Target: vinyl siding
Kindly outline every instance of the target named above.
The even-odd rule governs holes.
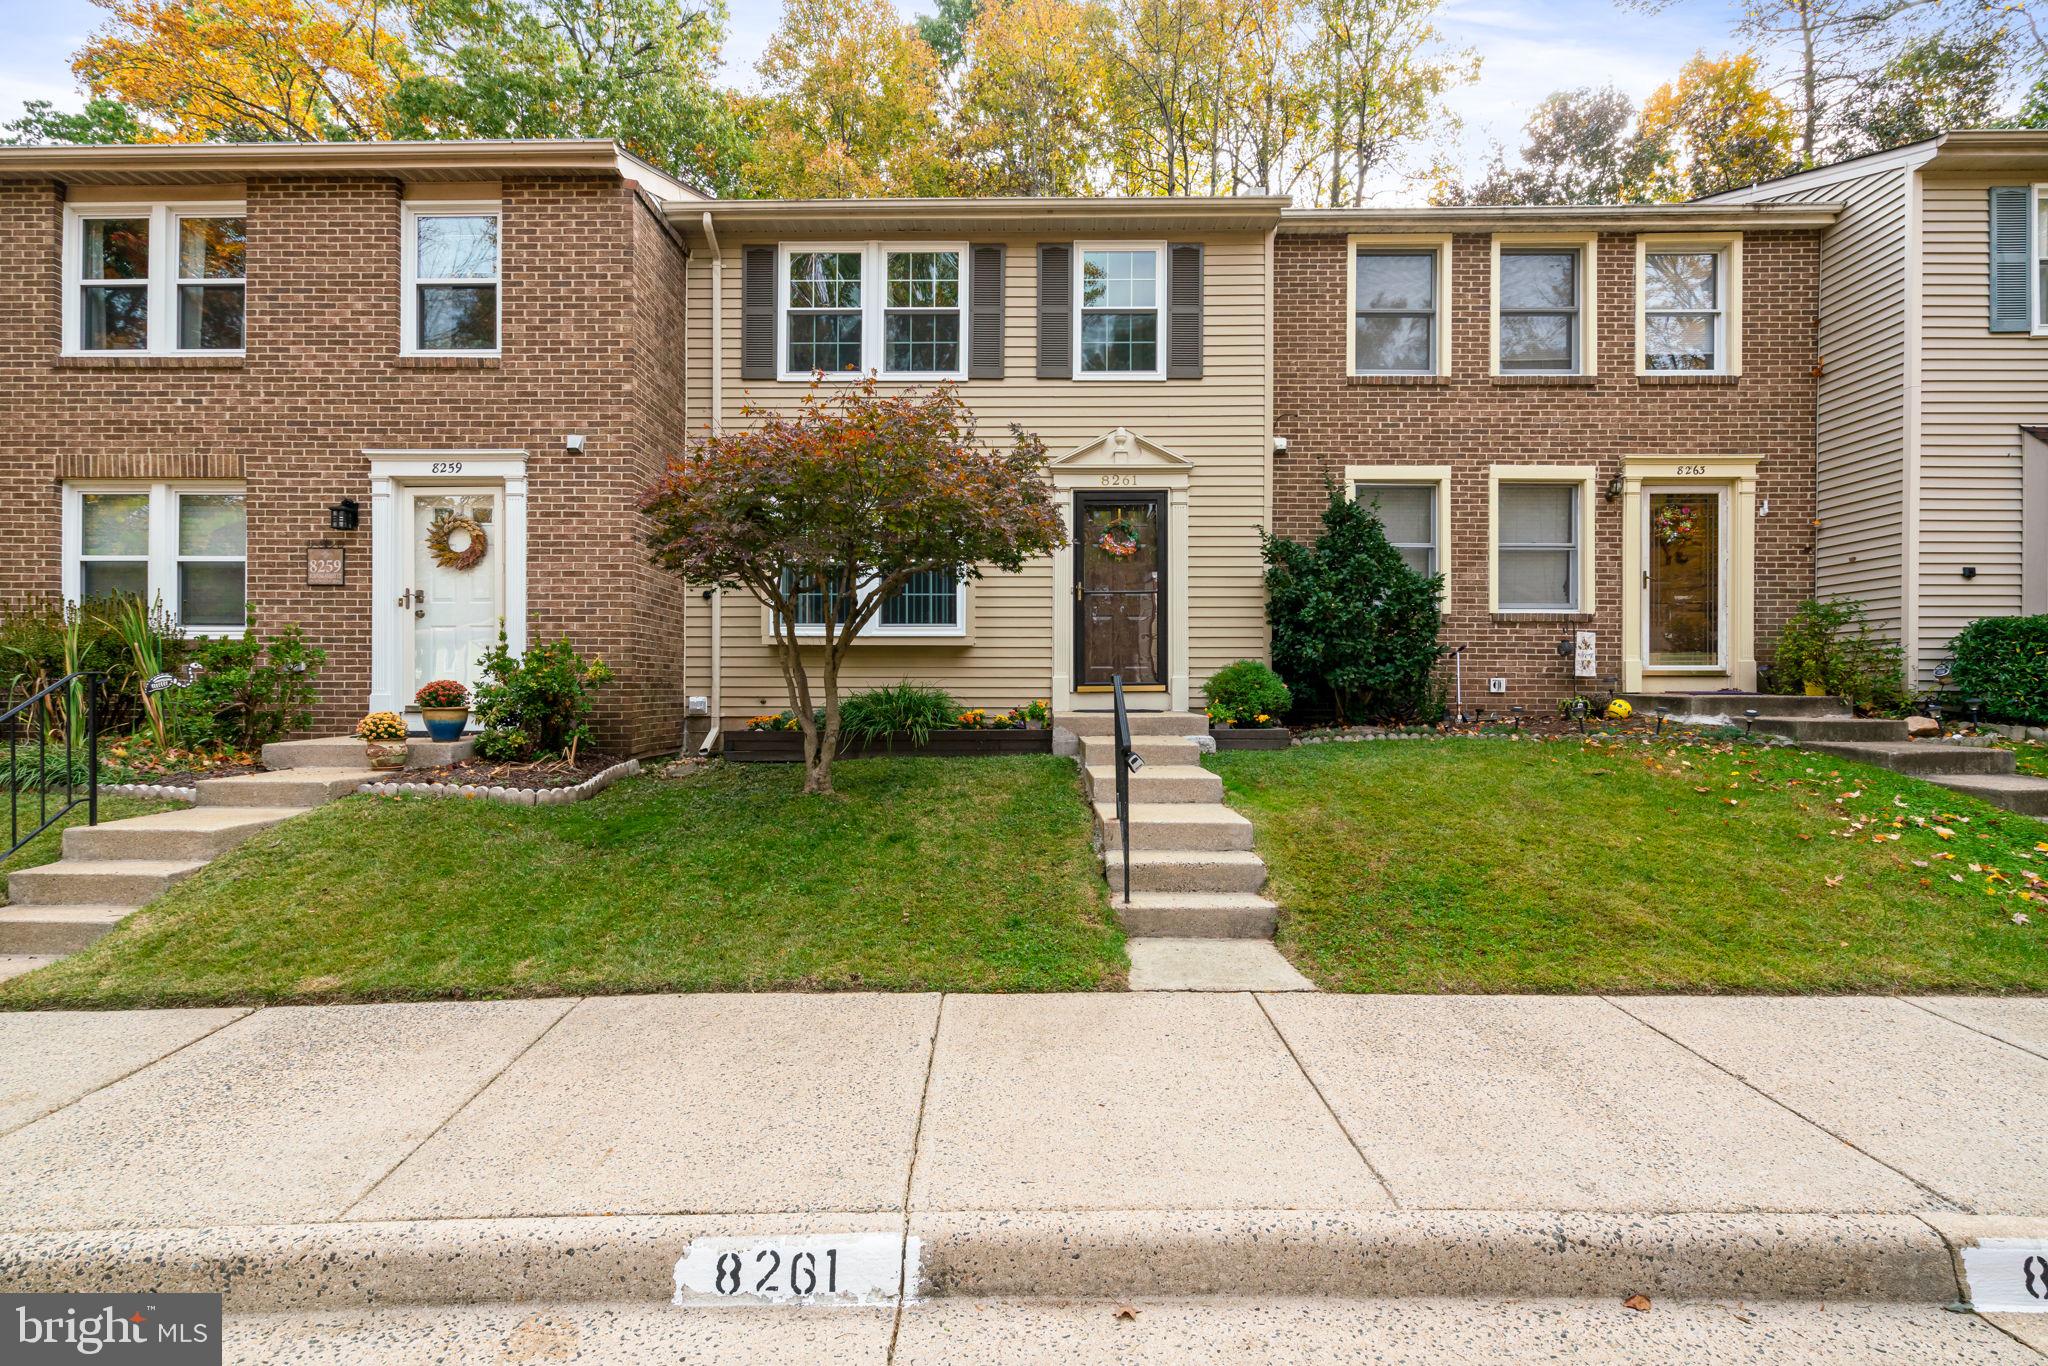
[[[1120,426],[1190,460],[1188,588],[1190,641],[1168,641],[1174,661],[1185,659],[1194,707],[1206,676],[1235,659],[1267,655],[1259,529],[1267,504],[1266,457],[1268,444],[1267,242],[1259,233],[1197,238],[1205,242],[1205,377],[1199,380],[1112,382],[1036,379],[1036,241],[1005,238],[1005,379],[962,385],[985,433],[1001,437],[1013,421],[1039,434],[1055,460]],[[1053,608],[1051,561],[1040,559],[1016,574],[991,574],[968,587],[970,639],[946,643],[869,643],[856,647],[842,685],[847,690],[908,680],[944,686],[966,706],[1008,707],[1050,694],[1054,630],[1072,630],[1070,613]],[[787,707],[787,694],[772,645],[764,641],[764,609],[747,594],[730,593],[722,607],[723,720]],[[740,380],[740,252],[746,241],[725,241],[724,423],[742,424],[744,407],[794,408],[807,384]],[[707,338],[692,354],[692,371],[709,362]],[[709,397],[692,394],[692,418]]]
[[[1946,658],[1949,641],[1965,624],[1981,617],[2022,611],[2022,499],[2020,425],[2048,423],[2048,338],[1988,331],[1988,187],[2028,181],[2029,176],[2008,172],[1930,175],[1924,181],[1923,278],[1923,351],[1921,389],[1920,673],[1924,680]],[[2048,165],[2030,178],[2048,180]],[[1975,569],[1974,579],[1962,578],[1965,567]]]

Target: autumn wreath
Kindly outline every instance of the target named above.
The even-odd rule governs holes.
[[[426,544],[438,567],[461,572],[471,570],[483,560],[488,548],[488,539],[480,523],[471,517],[451,515],[436,519],[427,535]],[[451,544],[453,535],[459,531],[468,533],[468,544],[459,552]]]

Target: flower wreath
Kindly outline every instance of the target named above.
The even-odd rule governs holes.
[[[1102,534],[1095,542],[1097,548],[1105,553],[1118,558],[1131,558],[1140,548],[1136,528],[1126,518],[1119,518],[1107,524]]]
[[[1671,547],[1691,539],[1697,530],[1697,513],[1693,506],[1685,504],[1665,504],[1659,508],[1653,520],[1655,534],[1660,545]]]
[[[452,515],[437,518],[426,536],[426,545],[438,567],[459,572],[470,571],[483,560],[488,548],[488,539],[480,523],[472,517]],[[459,552],[451,547],[452,535],[458,531],[468,532],[469,544]]]

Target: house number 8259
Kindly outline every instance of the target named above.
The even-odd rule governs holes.
[[[438,475],[450,475],[462,473],[464,466],[462,461],[449,461],[447,462],[434,462],[431,467],[431,473]]]

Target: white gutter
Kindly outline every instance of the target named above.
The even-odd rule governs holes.
[[[710,349],[709,426],[713,436],[722,431],[723,353],[722,301],[723,295],[723,257],[710,212],[706,210],[701,217],[711,261],[710,300]],[[722,714],[722,632],[723,590],[713,586],[710,598],[710,693],[711,723],[699,752],[708,755],[719,738]]]

